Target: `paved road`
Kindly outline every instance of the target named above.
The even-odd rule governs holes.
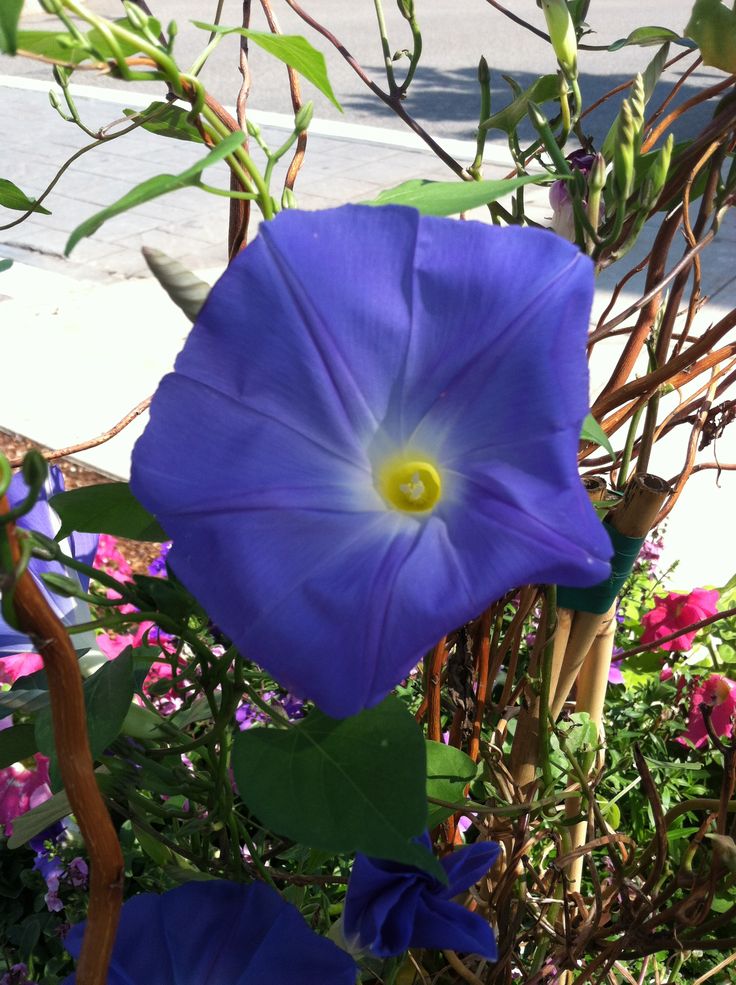
[[[549,46],[538,37],[511,22],[483,0],[416,0],[424,42],[422,60],[405,107],[431,131],[441,136],[470,139],[477,123],[476,65],[483,54],[492,68],[493,105],[499,107],[508,100],[508,89],[501,75],[510,73],[523,85],[527,85],[539,74],[556,70]],[[350,122],[402,128],[403,124],[371,94],[325,39],[306,26],[281,0],[273,0],[273,7],[286,33],[303,33],[326,54],[333,86],[346,111],[342,118]],[[373,3],[368,0],[303,0],[307,9],[339,38],[379,84],[384,79]],[[592,0],[589,21],[596,33],[585,40],[603,45],[628,34],[633,28],[651,23],[681,31],[688,19],[692,0]],[[647,65],[655,49],[631,47],[615,52],[580,52],[581,89],[588,104]],[[165,25],[174,17],[179,27],[177,50],[181,64],[189,66],[205,36],[189,22],[213,18],[216,0],[149,0],[149,5]],[[251,56],[252,85],[251,104],[258,109],[289,113],[290,109],[282,65],[257,49]],[[237,38],[227,38],[209,62],[203,77],[209,87],[225,104],[233,104],[240,82],[237,66]],[[411,42],[407,26],[398,13],[395,0],[383,0],[392,49],[401,49]],[[0,72],[46,78],[47,68],[24,61],[0,58]],[[545,21],[533,0],[509,0],[508,5],[541,29]],[[600,114],[589,117],[585,126],[600,139],[607,129],[611,114],[607,106]],[[723,74],[706,68],[686,84],[680,98],[688,98],[696,88]],[[239,24],[241,4],[238,0],[224,0],[222,24]],[[318,117],[341,118],[337,110],[320,95],[313,93]],[[90,0],[91,8],[114,17],[121,9],[116,0]],[[54,27],[54,19],[39,14],[28,19],[28,27]],[[253,3],[252,28],[267,29],[259,3]],[[692,116],[684,137],[704,118]],[[85,75],[84,81],[100,81]]]

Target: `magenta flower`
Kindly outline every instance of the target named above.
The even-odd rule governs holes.
[[[98,546],[94,561],[94,567],[106,573],[120,582],[126,582],[132,580],[133,572],[131,566],[119,550],[117,539],[111,535],[101,534],[99,538]]]
[[[28,768],[20,762],[0,770],[0,823],[4,828],[5,836],[9,838],[12,833],[14,820],[32,808],[37,806],[51,797],[51,790],[49,784],[48,759],[40,753],[34,754],[35,768]]]
[[[657,599],[654,608],[641,618],[645,629],[641,637],[641,644],[654,644],[654,648],[671,651],[688,651],[692,646],[698,631],[691,631],[659,645],[658,640],[688,626],[715,614],[719,597],[718,590],[695,589],[688,594],[670,592],[664,597]]]
[[[321,213],[285,212],[261,227],[258,238],[236,258],[211,293],[172,373],[164,378],[154,398],[149,425],[133,451],[131,487],[173,540],[170,566],[244,655],[265,667],[284,689],[312,699],[330,716],[345,717],[382,700],[438,639],[520,583],[549,582],[585,587],[608,577],[611,544],[581,486],[576,461],[581,423],[588,409],[585,345],[593,286],[592,264],[580,251],[546,231],[424,217],[409,208],[349,206]]]
[[[24,652],[0,657],[0,684],[12,684],[18,679],[34,673],[43,668],[43,659],[39,654],[31,652]]]
[[[453,900],[487,874],[496,862],[500,849],[495,842],[477,842],[461,848],[440,860],[448,880],[446,884],[414,866],[357,855],[348,886],[343,917],[343,933],[351,947],[365,948],[379,958],[401,954],[410,947],[441,949],[445,948],[479,954],[492,960],[498,958],[495,937],[487,921],[478,914],[469,911]],[[429,836],[425,835],[422,840],[430,848]]]
[[[145,894],[132,897],[123,907],[107,981],[108,985],[173,985],[180,982],[195,985],[355,985],[358,970],[352,958],[328,940],[313,933],[297,909],[263,883],[242,884],[214,880],[190,882],[161,895]],[[63,942],[69,953],[78,958],[85,924],[74,926]],[[64,985],[74,985],[77,976],[70,976]]]
[[[698,683],[692,692],[687,730],[677,740],[683,744],[691,742],[698,748],[704,746],[708,741],[709,736],[705,725],[702,708],[707,705],[712,709],[710,715],[713,728],[717,736],[730,738],[733,731],[733,717],[736,710],[736,682],[720,675],[712,674],[706,679]]]

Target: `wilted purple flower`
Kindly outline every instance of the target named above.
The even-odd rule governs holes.
[[[87,604],[77,599],[62,597],[51,592],[40,579],[42,573],[56,573],[77,580],[78,576],[58,563],[32,558],[27,567],[54,612],[62,621],[69,625],[87,621],[91,618]],[[36,531],[53,539],[61,526],[58,519],[48,502],[50,497],[64,490],[64,482],[61,470],[51,465],[41,496],[30,512],[19,519],[17,523],[18,527]],[[62,550],[76,559],[91,565],[96,553],[97,535],[74,533],[60,543]],[[0,618],[0,656],[32,651],[33,647],[28,637],[12,628]],[[11,481],[7,494],[10,507],[18,506],[28,494],[28,487],[21,473],[17,473]],[[88,579],[79,577],[82,586],[86,591]]]
[[[575,238],[575,227],[571,196],[568,188],[569,180],[556,180],[549,188],[549,201],[553,211],[551,227],[558,235],[572,242]],[[587,152],[581,148],[567,155],[567,160],[574,170],[579,171],[586,176],[590,173],[597,155]]]
[[[80,889],[84,889],[87,884],[89,871],[87,863],[80,857],[75,857],[69,864],[65,876],[66,880],[75,888]]]
[[[0,985],[37,985],[33,982],[28,978],[28,966],[23,963],[19,963],[12,966],[9,971],[4,974],[0,980]]]
[[[60,874],[52,874],[47,879],[47,892],[44,897],[48,910],[54,912],[59,912],[64,909],[64,904],[59,895]]]
[[[190,882],[162,895],[146,894],[132,897],[124,904],[106,985],[171,985],[177,981],[206,985],[355,985],[357,970],[354,960],[330,941],[317,935],[309,928],[298,910],[263,883],[246,885],[214,880]],[[85,924],[72,927],[63,944],[78,959]],[[74,974],[64,984],[76,983]]]
[[[247,657],[263,665],[284,688],[312,699],[329,715],[344,717],[379,702],[438,639],[520,583],[549,582],[584,587],[608,577],[611,545],[581,485],[575,460],[582,421],[588,409],[585,345],[593,286],[592,263],[578,250],[546,231],[425,217],[410,209],[348,206],[321,213],[286,212],[262,226],[258,238],[235,259],[211,293],[181,355],[153,398],[150,421],[133,454],[131,489],[172,537],[171,567]]]
[[[401,954],[411,947],[440,949],[444,948],[479,954],[491,960],[497,959],[496,941],[488,922],[478,914],[471,912],[452,900],[488,873],[498,858],[500,847],[493,842],[478,842],[461,848],[440,860],[448,879],[447,886],[421,869],[399,863],[368,858],[358,853],[350,877],[343,916],[343,934],[350,945],[368,949],[379,958]],[[426,835],[421,840],[430,848],[429,839]]]

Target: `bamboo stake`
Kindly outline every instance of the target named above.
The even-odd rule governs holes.
[[[565,655],[558,691],[552,709],[561,708],[574,682],[577,677],[576,712],[587,712],[596,724],[600,740],[603,740],[602,717],[614,644],[616,603],[616,600],[604,615],[580,612],[575,615],[569,648]],[[647,535],[670,490],[669,484],[661,478],[648,474],[637,474],[628,483],[622,500],[607,518],[611,526],[625,536],[638,539]],[[569,887],[570,892],[579,892],[584,860],[582,854],[571,861],[568,871]],[[588,825],[585,819],[575,825],[570,832],[572,852],[585,843]],[[579,798],[566,801],[567,816],[576,816],[580,810]],[[586,649],[582,647],[593,632]]]
[[[519,788],[524,789],[533,781],[539,760],[539,731],[540,703],[539,694],[535,693],[520,711],[512,748],[509,767],[514,781]],[[554,696],[558,690],[558,683],[575,613],[568,608],[558,608],[552,660],[550,671],[550,695]],[[592,502],[604,500],[606,493],[606,481],[600,476],[590,476],[582,479],[588,493]],[[535,647],[529,670],[530,676],[538,679],[540,672],[540,661],[534,658],[541,654],[541,650]],[[560,713],[550,709],[555,718]]]

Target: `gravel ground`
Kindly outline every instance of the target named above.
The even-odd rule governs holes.
[[[55,464],[59,466],[64,476],[66,488],[70,490],[75,488],[114,481],[118,481],[118,477],[91,469],[70,457],[57,460]],[[118,539],[118,545],[121,553],[130,564],[135,572],[146,573],[147,567],[159,553],[160,544],[146,543]],[[27,449],[34,447],[43,452],[50,449],[22,435],[0,428],[0,452],[12,462],[22,457]]]

